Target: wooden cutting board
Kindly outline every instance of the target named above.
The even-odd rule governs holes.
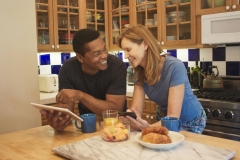
[[[138,132],[133,132],[128,140],[121,142],[109,142],[105,141],[99,136],[97,136],[71,143],[53,148],[52,147],[52,151],[60,155],[69,159],[73,159],[75,160],[79,159],[104,160],[150,160],[148,159],[155,160],[187,160],[185,159],[194,160],[227,160],[233,158],[237,152],[231,150],[210,146],[185,140],[175,147],[170,149],[162,149],[156,150],[147,148],[142,146],[135,140],[135,136]]]

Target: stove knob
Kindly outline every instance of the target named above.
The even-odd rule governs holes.
[[[206,116],[209,116],[210,114],[210,109],[208,108],[204,108],[204,110],[206,114]]]
[[[220,110],[213,110],[212,113],[213,118],[219,118],[221,114]]]
[[[234,115],[232,111],[226,111],[224,115],[225,117],[225,119],[229,120],[233,119]]]

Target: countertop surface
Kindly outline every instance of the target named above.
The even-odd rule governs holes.
[[[49,159],[53,160],[58,159],[67,159],[60,156],[52,151],[53,148],[87,139],[88,138],[93,138],[103,141],[97,144],[102,145],[109,143],[109,147],[110,145],[114,146],[108,150],[103,152],[98,152],[99,156],[104,157],[104,152],[108,152],[110,153],[120,151],[120,149],[116,151],[116,147],[123,144],[120,142],[105,142],[100,139],[100,133],[98,124],[97,126],[97,132],[85,134],[79,130],[75,128],[74,124],[70,124],[64,131],[60,132],[54,130],[48,125],[9,133],[0,135],[0,151],[1,159],[22,159],[20,160],[29,159]],[[187,146],[189,142],[198,143],[198,145],[202,145],[202,147],[208,146],[212,146],[211,152],[215,148],[219,148],[223,149],[222,151],[230,152],[234,154],[236,153],[234,160],[240,160],[240,142],[213,137],[205,135],[201,135],[189,132],[181,131],[180,133],[184,135],[186,143]],[[134,141],[134,136],[135,132],[131,133],[131,137],[132,142],[128,139],[126,143],[134,143],[135,146],[142,147],[142,146]],[[149,152],[153,152],[148,149],[144,149],[139,151],[143,157],[149,155],[148,151]],[[126,147],[124,153],[121,149],[123,155],[126,151],[125,157],[128,154],[135,154],[137,153],[127,151],[129,150]],[[165,156],[172,153],[171,151],[163,153],[159,153],[159,151],[155,151],[154,154],[161,154]],[[185,154],[185,159],[194,159],[194,157],[188,157],[190,153]],[[199,152],[208,150],[210,149],[203,148],[202,150],[196,151]],[[216,153],[210,152],[206,156],[214,154],[218,154],[214,151]],[[161,159],[158,155],[155,159]],[[188,147],[192,148],[195,146],[190,146]],[[86,152],[82,152],[83,156]],[[181,154],[180,152],[175,154]],[[150,158],[144,158],[149,160]],[[97,153],[97,149],[95,153]],[[128,158],[124,158],[127,160]],[[220,153],[223,154],[223,152]],[[151,158],[154,159],[154,157]]]
[[[58,92],[44,93],[46,92],[40,92],[40,104],[51,104],[56,103],[56,96]],[[126,96],[128,97],[132,97],[133,95],[134,86],[131,86],[127,85]],[[148,99],[147,95],[145,95],[145,99]],[[192,89],[193,91],[195,90],[199,90],[197,89]]]
[[[56,103],[56,96],[58,92],[44,93],[46,92],[40,92],[40,104],[49,104]],[[127,97],[131,97],[133,96],[133,92],[134,86],[128,86],[127,84],[127,90],[126,95]],[[148,98],[146,95],[145,98]]]

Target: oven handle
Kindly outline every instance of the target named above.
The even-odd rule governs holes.
[[[226,133],[218,131],[214,131],[206,129],[203,130],[206,132],[215,133],[224,135],[235,136],[240,138],[240,136],[236,134]]]

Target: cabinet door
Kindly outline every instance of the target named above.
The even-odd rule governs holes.
[[[192,45],[196,44],[196,26],[195,3],[194,1],[177,3],[172,3],[168,1],[161,1],[161,10],[162,14],[161,17],[162,33],[161,40],[161,44],[163,48],[172,47],[174,46],[175,48],[179,46],[179,47],[183,46]]]
[[[227,12],[231,11],[240,10],[240,8],[239,4],[240,4],[239,0],[196,0],[196,14],[199,15],[212,14],[216,13]]]
[[[80,23],[81,25],[80,18],[80,9],[79,4],[80,6],[80,0],[54,0],[53,2],[53,6],[54,26],[54,41],[55,47],[54,45],[55,50],[68,51],[72,51],[72,40],[74,35],[80,28]]]
[[[48,50],[53,50],[52,46],[54,46],[53,26],[52,4],[52,0],[36,0],[36,19],[37,35],[38,41],[37,39],[38,45],[38,50],[43,50],[41,51]]]
[[[230,7],[232,10],[233,11],[239,11],[240,9],[240,0],[233,0],[230,2],[232,2],[230,6]]]
[[[155,37],[158,41],[160,38],[160,24],[158,20],[159,19],[161,14],[160,13],[160,5],[158,5],[160,1],[156,0],[149,1],[145,0],[136,0],[135,7],[136,5],[136,9],[134,14],[135,18],[136,19],[135,24],[141,24],[146,26]]]
[[[121,30],[127,27],[132,25],[131,21],[132,22],[133,21],[132,16],[132,8],[133,10],[132,3],[134,1],[130,0],[110,0],[109,5],[109,45],[112,50],[120,50],[120,49],[117,45],[117,38],[121,32]]]
[[[102,37],[106,44],[107,48],[109,48],[108,38],[108,14],[107,16],[108,11],[107,0],[87,0],[86,3],[86,18],[85,18],[86,23],[86,27],[92,29],[98,30],[100,32],[100,36]]]
[[[142,119],[146,120],[150,125],[151,123],[151,119],[150,118],[151,114],[147,113],[142,113]]]

